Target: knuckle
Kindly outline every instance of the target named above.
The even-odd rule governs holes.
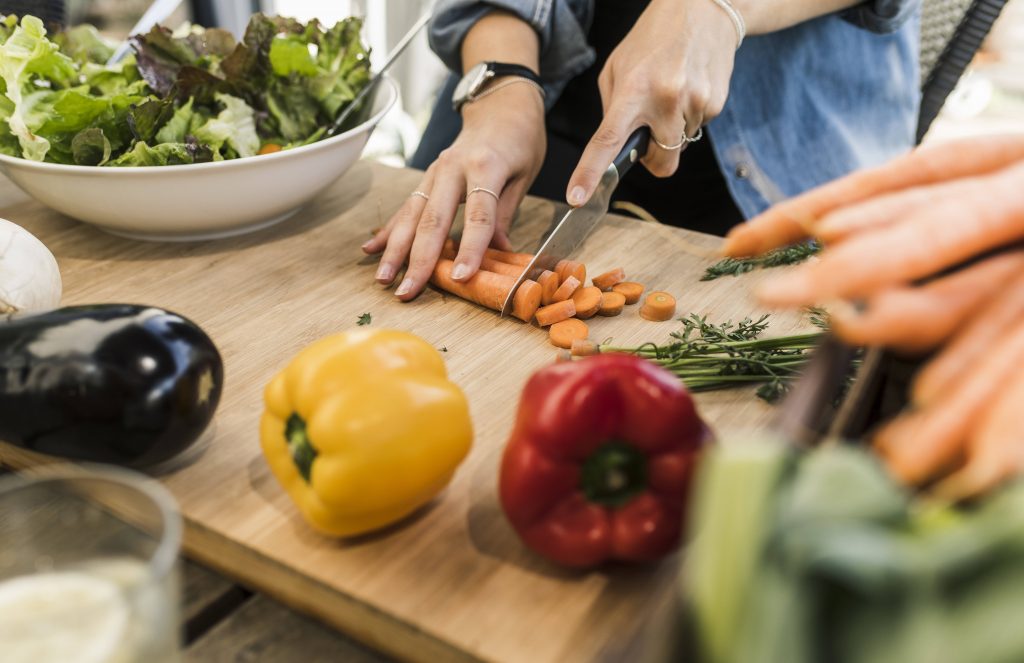
[[[682,88],[677,82],[670,80],[663,80],[652,83],[651,94],[656,106],[661,110],[673,114],[678,110],[681,104]]]
[[[464,224],[468,226],[483,227],[490,227],[493,221],[492,217],[486,210],[479,207],[474,207],[467,210],[465,215]]]
[[[424,210],[419,219],[418,226],[419,230],[429,232],[437,230],[444,226],[441,216],[436,209],[429,207]]]
[[[496,169],[498,162],[497,156],[493,153],[489,151],[477,151],[467,157],[466,164],[471,170],[479,172],[488,172]]]
[[[618,129],[610,126],[605,125],[600,127],[594,135],[591,142],[596,145],[602,147],[617,147],[624,139]]]
[[[698,110],[702,110],[709,105],[711,98],[711,94],[710,89],[706,86],[697,86],[690,89],[688,94],[689,100],[689,106],[693,109]]]

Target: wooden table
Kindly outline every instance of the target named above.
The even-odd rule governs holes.
[[[545,333],[432,290],[406,306],[373,284],[374,261],[362,257],[357,246],[400,205],[417,181],[418,174],[362,162],[287,224],[248,236],[208,243],[154,244],[118,239],[50,212],[8,188],[0,192],[0,215],[25,226],[51,247],[61,265],[67,304],[123,300],[162,306],[192,318],[210,333],[225,356],[227,383],[217,417],[198,457],[160,477],[179,501],[186,523],[185,553],[238,582],[273,597],[391,655],[419,661],[586,661],[622,657],[640,638],[649,606],[672,585],[676,560],[641,569],[613,568],[587,573],[568,573],[536,557],[522,546],[502,516],[495,492],[497,466],[523,382],[555,356]],[[269,472],[255,440],[263,386],[298,350],[319,337],[352,327],[361,313],[372,312],[374,326],[407,329],[444,349],[451,377],[468,393],[476,430],[474,449],[449,488],[428,509],[382,533],[343,543],[311,532]],[[716,238],[610,215],[579,252],[595,273],[622,265],[631,278],[678,295],[681,313],[697,312],[719,322],[759,313],[747,294],[758,274],[706,283],[698,281]],[[240,655],[245,648],[274,647],[299,631],[251,625],[296,619],[260,593],[208,633],[238,632],[237,638],[198,639],[189,651],[216,660]],[[699,396],[700,411],[720,433],[760,426],[772,411],[745,389]],[[622,317],[591,320],[592,338],[632,343],[664,340],[679,324],[642,322],[632,306]],[[551,203],[528,198],[521,210],[512,241],[532,249],[556,211]],[[15,448],[3,446],[0,461],[20,467],[40,460]],[[775,318],[773,333],[787,333],[805,325],[797,315]],[[316,647],[311,637],[295,637],[296,647]],[[327,637],[322,651],[349,645]]]

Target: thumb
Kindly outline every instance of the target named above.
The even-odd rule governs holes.
[[[634,126],[636,118],[631,109],[613,105],[586,147],[580,160],[569,181],[567,192],[567,202],[574,207],[579,207],[589,200],[606,170],[621,150]]]

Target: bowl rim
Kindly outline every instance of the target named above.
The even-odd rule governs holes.
[[[107,177],[128,174],[193,173],[216,168],[223,169],[234,166],[250,165],[259,157],[259,163],[266,164],[276,160],[298,157],[305,153],[317,151],[348,140],[375,127],[380,121],[396,104],[399,96],[397,86],[391,76],[383,75],[379,84],[386,87],[390,96],[377,112],[366,121],[340,134],[302,146],[269,154],[246,157],[222,161],[162,166],[135,166],[119,167],[89,166],[32,161],[26,158],[0,154],[0,164],[9,164],[15,167],[31,170],[79,175],[89,173]]]

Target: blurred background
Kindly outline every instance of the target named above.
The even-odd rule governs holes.
[[[942,113],[932,126],[926,141],[938,141],[966,135],[1005,131],[1024,131],[1024,0],[1010,0],[971,67],[947,102]],[[257,11],[287,15],[306,20],[316,17],[327,24],[353,14],[365,17],[365,36],[378,62],[431,3],[427,0],[186,0],[170,22],[172,26],[190,20],[207,25],[216,24],[241,34],[250,13]],[[446,70],[428,48],[425,35],[421,34],[393,71],[401,91],[401,103],[374,134],[364,156],[400,166],[416,147]],[[91,22],[112,38],[122,38],[149,4],[150,0],[67,0],[68,19],[72,23]]]

